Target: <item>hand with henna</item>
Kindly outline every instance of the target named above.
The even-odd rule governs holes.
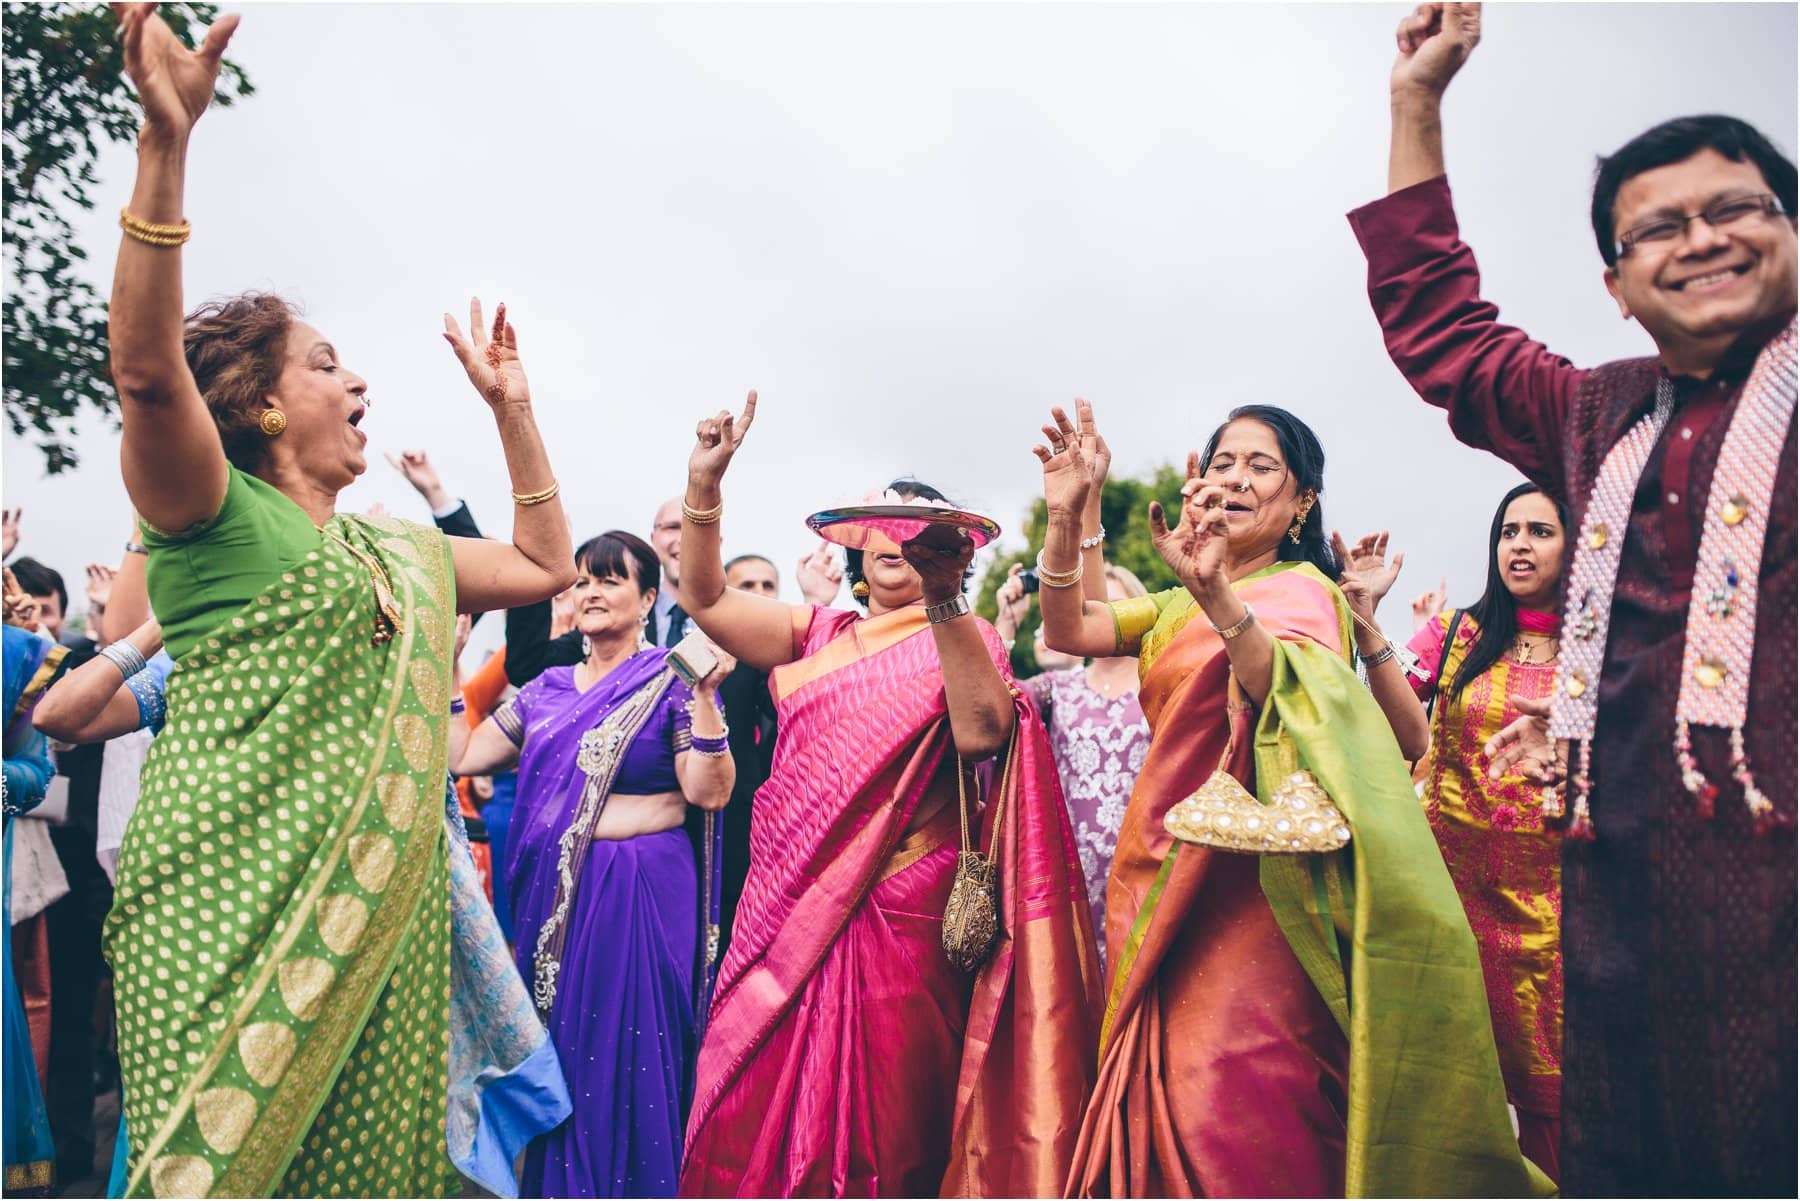
[[[516,331],[506,317],[506,304],[497,305],[491,329],[484,328],[483,311],[479,299],[470,301],[470,333],[466,339],[453,316],[444,314],[444,335],[474,385],[491,407],[497,410],[508,405],[528,406],[530,402],[529,388],[518,351]]]

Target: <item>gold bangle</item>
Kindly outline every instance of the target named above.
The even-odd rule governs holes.
[[[696,509],[689,505],[684,498],[682,505],[682,514],[685,519],[693,524],[703,526],[717,523],[721,518],[724,506],[722,501],[710,509],[702,510]]]
[[[1043,553],[1041,549],[1036,560],[1037,575],[1042,585],[1055,588],[1071,587],[1080,582],[1084,573],[1084,563],[1078,559],[1075,567],[1067,571],[1058,571],[1045,567]]]
[[[556,497],[560,490],[560,483],[554,481],[549,487],[539,492],[527,494],[522,494],[516,491],[512,493],[512,498],[516,504],[522,507],[535,506],[546,502]]]
[[[178,224],[162,224],[147,222],[132,215],[128,209],[121,209],[119,225],[127,236],[149,245],[164,247],[178,246],[188,241],[191,235],[191,223],[184,221]]]

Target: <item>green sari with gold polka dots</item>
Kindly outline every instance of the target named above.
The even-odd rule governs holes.
[[[277,576],[184,647],[168,686],[168,723],[145,764],[140,799],[121,850],[115,904],[106,924],[106,950],[115,973],[121,1068],[132,1144],[127,1196],[438,1196],[461,1189],[445,1149],[450,921],[443,800],[454,594],[447,541],[428,526],[341,516],[331,517],[311,550],[284,553]],[[204,531],[180,543],[191,559]]]

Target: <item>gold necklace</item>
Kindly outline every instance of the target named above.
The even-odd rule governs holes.
[[[1531,658],[1532,643],[1527,634],[1521,633],[1515,636],[1514,648],[1514,659],[1522,665],[1535,665],[1552,662],[1558,657],[1560,646],[1560,638],[1550,636],[1544,644],[1549,650],[1549,655],[1542,661]]]

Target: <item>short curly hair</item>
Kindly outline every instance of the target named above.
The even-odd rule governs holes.
[[[218,429],[227,459],[240,470],[254,474],[265,461],[268,439],[260,427],[261,413],[269,407],[264,397],[276,387],[283,369],[289,332],[301,311],[297,305],[274,293],[249,292],[203,304],[185,318],[183,355]]]

